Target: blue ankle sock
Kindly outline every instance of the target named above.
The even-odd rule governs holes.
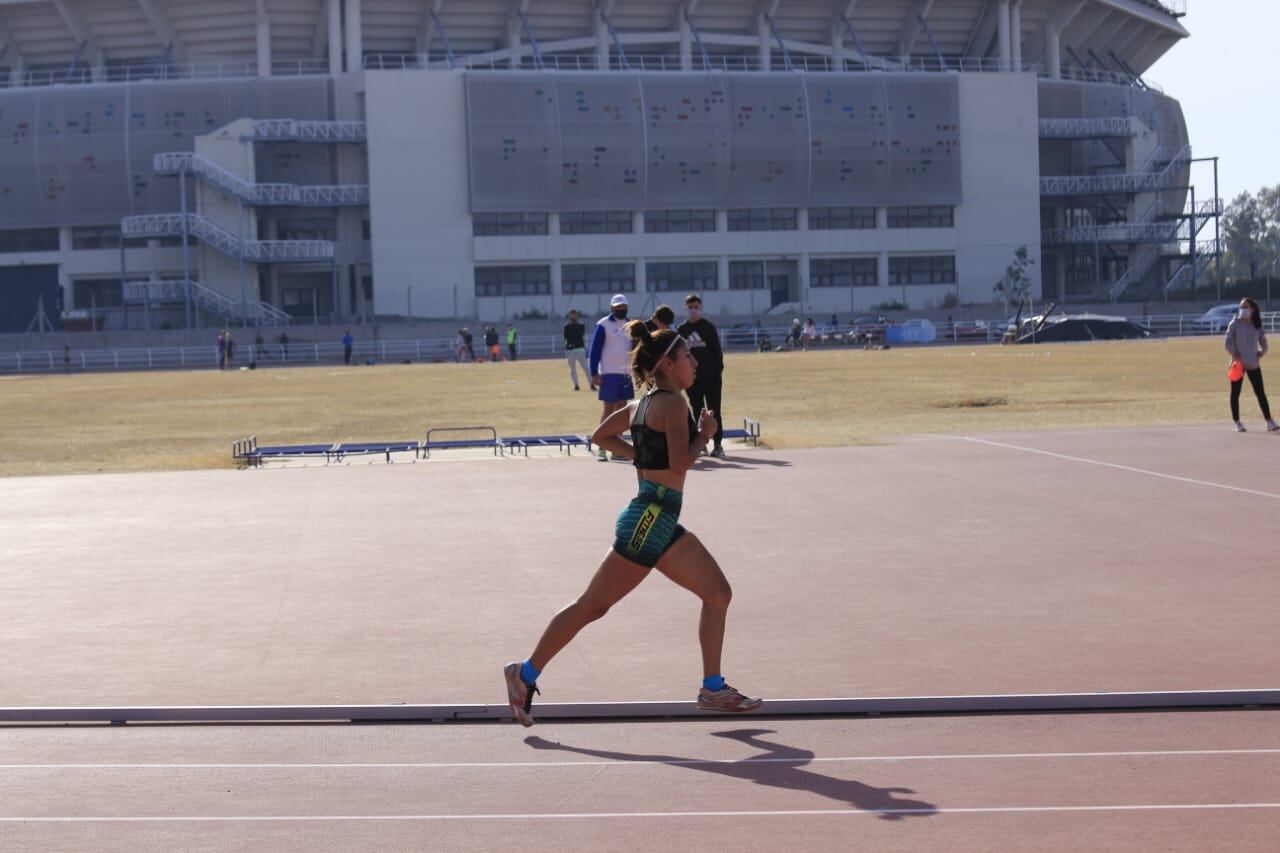
[[[521,670],[521,678],[526,684],[531,686],[535,684],[542,671],[537,669],[531,664],[530,659],[523,662]]]
[[[716,674],[717,675],[706,676],[703,680],[703,688],[712,691],[717,691],[723,689],[725,685],[725,680],[722,675]]]

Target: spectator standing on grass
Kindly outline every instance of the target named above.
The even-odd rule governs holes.
[[[225,360],[227,369],[233,369],[235,343],[232,335],[229,330],[225,332]]]
[[[282,361],[287,361],[289,357],[289,345],[290,341],[286,332],[282,332],[279,337],[278,340],[280,347]]]
[[[471,363],[477,362],[473,344],[473,336],[468,327],[464,327],[460,330],[467,359]]]
[[[630,364],[631,338],[626,329],[629,307],[627,297],[619,292],[611,298],[610,313],[597,322],[589,354],[590,373],[592,386],[599,389],[598,396],[602,404],[601,424],[614,412],[625,407],[628,401],[634,398]],[[601,446],[597,452],[598,461],[607,461],[605,449]]]
[[[1269,350],[1257,302],[1251,298],[1245,298],[1240,303],[1237,317],[1230,321],[1225,336],[1225,348],[1234,363],[1239,362],[1243,371],[1238,378],[1232,378],[1230,385],[1230,405],[1232,418],[1237,432],[1245,432],[1246,428],[1240,419],[1239,400],[1245,376],[1249,379],[1265,420],[1268,431],[1279,431],[1280,427],[1272,418],[1263,382],[1260,360]]]
[[[466,361],[466,349],[463,336],[463,331],[460,327],[456,332],[453,342],[453,352],[456,362],[461,363]]]
[[[491,326],[486,326],[484,330],[484,341],[485,347],[488,353],[490,362],[497,362],[499,359],[500,351],[498,334],[495,327]]]
[[[568,321],[564,327],[563,334],[570,375],[575,391],[580,390],[577,368],[581,367],[585,379],[590,383],[591,377],[586,358],[585,327],[580,321],[579,312],[571,309],[568,313]]]
[[[218,366],[219,370],[225,369],[227,361],[227,334],[225,330],[222,330],[218,333],[216,342]]]
[[[817,332],[816,326],[812,318],[808,318],[803,327],[802,334],[804,341],[804,350],[816,340]]]
[[[797,316],[792,322],[786,343],[789,348],[797,347],[801,346],[802,330],[801,322]]]
[[[265,348],[263,335],[260,330],[255,333],[255,353],[257,358],[266,359],[267,353]]]
[[[346,329],[341,340],[343,348],[343,352],[344,364],[350,365],[353,349],[354,339],[349,329]]]
[[[517,352],[518,332],[513,322],[509,325],[506,333],[509,358],[513,361],[517,360]]]
[[[716,326],[702,316],[702,301],[699,295],[691,294],[686,297],[685,303],[688,319],[678,327],[677,332],[685,341],[697,364],[695,377],[687,392],[695,417],[701,417],[704,410],[714,413],[717,424],[714,436],[714,446],[709,455],[723,459],[723,415],[721,411],[722,377],[724,364],[723,353]]]

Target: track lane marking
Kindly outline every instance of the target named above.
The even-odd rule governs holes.
[[[1073,806],[1018,806],[879,809],[854,809],[637,812],[472,814],[404,815],[314,815],[230,816],[116,816],[86,817],[80,816],[0,817],[0,823],[149,823],[254,822],[430,822],[636,819],[732,817],[910,816],[986,814],[1121,812],[1157,811],[1259,810],[1280,809],[1280,803],[1193,803],[1189,804],[1140,804]]]
[[[184,769],[461,769],[561,768],[651,766],[691,766],[755,764],[802,765],[815,763],[890,762],[1000,759],[1042,759],[1223,756],[1280,754],[1280,748],[1239,749],[1059,752],[891,755],[887,756],[839,756],[794,758],[695,759],[531,762],[440,762],[348,763],[58,763],[0,764],[0,770],[5,770]]]
[[[1280,500],[1280,494],[1272,493],[1208,481],[1168,474],[1161,472],[1049,451],[1035,448],[967,436],[950,436],[938,434],[933,437],[958,441],[963,441],[1047,456],[1063,460],[1093,465],[1185,483],[1209,487],[1277,500]]]

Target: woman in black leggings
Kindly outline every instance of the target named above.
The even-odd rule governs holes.
[[[1240,303],[1238,316],[1231,321],[1227,329],[1224,342],[1226,351],[1231,355],[1233,362],[1239,362],[1248,378],[1258,400],[1268,431],[1280,431],[1280,426],[1272,418],[1263,382],[1260,360],[1269,350],[1257,302],[1250,298],[1245,298]],[[1246,428],[1240,419],[1239,402],[1244,376],[1231,380],[1230,401],[1231,413],[1237,432],[1245,432]]]

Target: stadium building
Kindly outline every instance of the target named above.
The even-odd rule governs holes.
[[[1187,33],[1173,3],[1143,0],[0,0],[0,210],[0,331],[22,331],[41,320],[132,329],[399,316],[500,318],[599,309],[613,292],[629,292],[641,308],[698,290],[713,314],[759,315],[773,308],[824,316],[898,303],[913,309],[988,301],[1020,247],[1027,249],[1034,296],[1079,301],[1146,299],[1189,284],[1217,254],[1215,194],[1190,189],[1191,153],[1181,107],[1143,75]]]

